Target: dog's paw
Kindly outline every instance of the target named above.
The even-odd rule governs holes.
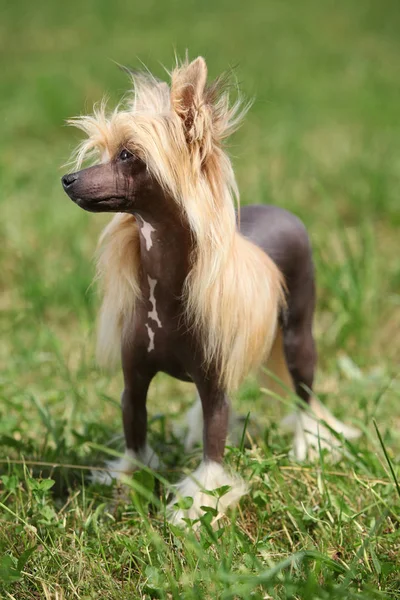
[[[222,465],[213,461],[205,461],[190,475],[176,485],[176,496],[168,506],[168,519],[170,523],[182,527],[186,525],[185,519],[197,520],[206,512],[201,507],[212,507],[218,511],[212,522],[213,526],[227,512],[228,508],[232,507],[238,504],[240,498],[248,492],[247,484],[237,475],[227,473]],[[176,507],[176,502],[180,499],[188,497],[192,499],[192,503],[190,507],[186,509]],[[228,485],[227,491],[219,497],[217,495],[208,493]],[[199,525],[195,523],[195,528]]]
[[[294,437],[293,446],[290,456],[294,459],[299,461],[319,459],[319,450],[328,450],[331,460],[334,462],[338,461],[343,455],[343,445],[340,440],[333,434],[332,430],[337,433],[342,435],[347,440],[354,440],[361,436],[361,431],[340,421],[332,415],[330,411],[317,400],[313,398],[310,403],[309,410],[299,410],[289,415],[282,420],[281,425],[285,429],[294,432]]]
[[[107,462],[104,470],[96,470],[91,473],[91,482],[106,485],[111,485],[115,481],[121,481],[125,477],[130,475],[137,470],[145,466],[155,470],[159,469],[160,463],[157,455],[148,444],[142,451],[136,452],[130,450],[126,450],[124,456],[118,459]]]

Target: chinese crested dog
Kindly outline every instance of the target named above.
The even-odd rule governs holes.
[[[240,200],[231,162],[222,144],[238,127],[247,109],[238,102],[230,104],[224,76],[208,85],[206,62],[200,57],[192,62],[185,61],[172,71],[170,85],[147,74],[133,74],[134,90],[123,106],[108,114],[103,104],[93,114],[70,121],[88,135],[77,150],[78,170],[84,159],[96,157],[98,164],[62,177],[63,189],[76,204],[87,211],[116,213],[102,234],[98,270],[103,292],[98,341],[98,358],[106,366],[121,355],[124,380],[122,412],[126,449],[125,457],[111,465],[103,480],[111,480],[144,464],[156,469],[159,460],[146,440],[147,422],[146,398],[149,386],[156,373],[162,371],[178,379],[195,383],[199,402],[191,412],[186,448],[203,435],[204,455],[199,467],[175,487],[177,496],[194,498],[190,509],[171,508],[171,521],[182,524],[184,517],[198,519],[205,505],[216,507],[221,515],[246,492],[246,484],[222,465],[229,420],[229,396],[252,369],[267,363],[310,409],[300,409],[285,422],[294,432],[294,455],[301,460],[315,447],[336,447],[340,444],[332,429],[349,439],[357,436],[359,431],[336,420],[311,394],[317,356],[312,331],[315,296],[314,271],[309,240],[305,228],[295,216],[277,206],[243,206],[239,218],[235,210]],[[206,491],[229,485],[228,492],[218,499]]]

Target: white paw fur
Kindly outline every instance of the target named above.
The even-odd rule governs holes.
[[[212,524],[215,524],[226,512],[228,508],[236,505],[242,496],[246,494],[248,490],[246,483],[237,475],[232,475],[225,471],[222,465],[213,461],[203,461],[195,471],[175,486],[176,490],[176,498],[168,505],[169,521],[175,525],[184,526],[186,522],[182,519],[188,518],[194,520],[202,516],[205,512],[200,508],[203,506],[208,506],[218,510],[218,514],[214,518]],[[192,506],[188,509],[181,509],[174,506],[178,499],[189,497],[193,500]],[[229,490],[219,498],[214,495],[210,495],[207,491],[212,491],[224,486],[230,486]]]
[[[331,412],[316,399],[312,398],[309,405],[310,410],[299,410],[293,413],[284,418],[281,424],[285,429],[294,432],[294,437],[293,448],[291,454],[296,460],[303,461],[308,457],[311,461],[319,458],[319,448],[329,450],[332,460],[337,461],[342,455],[341,443],[324,424],[323,421],[333,430],[338,433],[342,434],[345,439],[350,440],[357,439],[361,434],[360,430],[345,424],[334,417]]]
[[[106,470],[102,471],[93,471],[91,475],[91,481],[94,483],[100,483],[106,485],[111,485],[114,480],[122,480],[124,476],[129,475],[143,466],[147,466],[153,469],[157,469],[159,466],[159,460],[157,456],[150,446],[146,444],[145,448],[139,452],[135,452],[131,450],[126,450],[124,456],[118,459],[106,462]]]

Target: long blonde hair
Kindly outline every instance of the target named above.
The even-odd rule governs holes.
[[[221,384],[229,391],[236,389],[245,375],[260,363],[270,351],[275,336],[279,312],[284,303],[284,285],[282,275],[271,259],[260,249],[237,231],[235,204],[239,206],[239,194],[231,163],[223,147],[223,142],[239,125],[248,108],[238,101],[230,105],[223,77],[207,87],[207,69],[204,59],[200,57],[194,61],[181,63],[171,72],[171,87],[148,74],[135,76],[133,94],[123,106],[108,114],[104,103],[90,116],[79,117],[70,122],[87,132],[88,137],[77,150],[78,163],[91,154],[100,153],[104,160],[109,160],[123,144],[137,153],[147,164],[148,168],[174,199],[185,216],[193,235],[194,247],[191,265],[183,290],[183,302],[187,325],[194,328],[201,337],[207,362],[218,365]],[[140,261],[139,233],[135,217],[125,214],[116,214],[101,236],[97,273],[103,284],[103,302],[101,310],[98,343],[98,356],[105,365],[118,353],[124,320],[132,317],[140,291],[138,276]]]

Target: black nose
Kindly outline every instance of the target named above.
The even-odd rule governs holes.
[[[71,174],[67,174],[62,177],[62,184],[64,188],[65,189],[69,188],[78,178],[78,174],[77,173],[73,173]]]

